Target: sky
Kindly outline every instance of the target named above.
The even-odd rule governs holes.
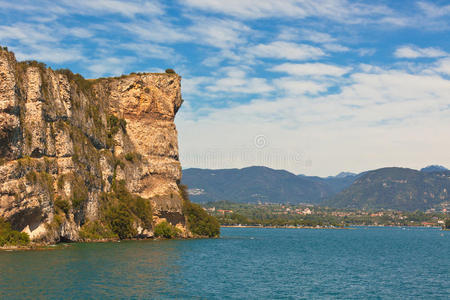
[[[189,0],[171,1],[73,0],[49,1],[0,0],[0,44],[14,51],[18,60],[39,60],[54,68],[69,68],[87,78],[114,76],[136,72],[161,72],[170,67],[182,76],[182,91],[184,103],[176,118],[179,136],[180,158],[183,168],[239,168],[254,165],[262,165],[299,174],[323,176],[334,175],[342,171],[358,172],[390,166],[406,167],[417,169],[431,164],[450,165],[450,1],[439,1],[257,0]]]

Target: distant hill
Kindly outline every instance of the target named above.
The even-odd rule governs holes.
[[[336,207],[369,208],[378,208],[408,210],[424,210],[446,201],[450,201],[450,171],[446,170],[431,171],[430,166],[424,171],[420,171],[404,168],[384,168],[367,172],[363,174],[358,178],[347,188],[322,204]]]
[[[240,169],[222,169],[218,170],[198,169],[189,169],[183,170],[182,182],[188,186],[191,199],[200,203],[223,200],[240,203],[289,203],[293,204],[304,203],[326,205],[334,207],[369,208],[377,208],[407,210],[424,210],[450,200],[450,171],[440,166],[429,166],[420,171],[406,168],[384,168],[365,172],[358,174],[343,172],[337,175],[324,178],[320,177],[301,175],[296,175],[284,170],[276,170],[265,167],[251,167]]]
[[[246,203],[256,203],[260,202],[265,203],[310,203],[317,204],[324,200],[336,194],[352,184],[357,175],[349,173],[345,176],[330,177],[325,178],[301,175],[296,175],[284,170],[276,170],[265,167],[249,167],[241,169],[222,169],[218,170],[198,169],[195,168],[183,170],[183,174],[182,183],[188,185],[191,199],[196,202],[205,202],[225,200],[233,202]]]
[[[421,169],[420,171],[425,172],[435,172],[448,171],[448,169],[442,166],[438,165],[431,165]]]

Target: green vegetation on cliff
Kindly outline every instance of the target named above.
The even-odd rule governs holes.
[[[166,221],[163,221],[155,226],[154,229],[154,233],[155,237],[171,238],[175,238],[179,236],[180,234],[180,230],[176,227]]]
[[[129,192],[123,180],[118,181],[114,180],[113,185],[113,191],[109,193],[103,193],[101,197],[101,220],[104,225],[109,228],[121,239],[131,238],[137,235],[136,228],[132,225],[136,221],[142,223],[146,228],[150,228],[152,223],[152,210],[150,201],[135,195]]]
[[[108,227],[103,225],[99,220],[95,220],[97,221],[90,221],[84,224],[81,228],[79,234],[80,234],[80,238],[85,241],[90,241],[108,239],[117,239],[117,235]]]
[[[30,240],[28,234],[14,230],[11,229],[11,225],[7,222],[1,218],[0,219],[0,247],[7,246],[25,246],[29,244]]]
[[[220,225],[216,218],[210,215],[199,205],[191,202],[188,195],[187,188],[185,185],[179,185],[180,192],[183,199],[183,213],[187,220],[188,229],[196,236],[211,237],[218,237],[220,234]]]

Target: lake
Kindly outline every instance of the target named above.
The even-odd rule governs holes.
[[[360,227],[352,230],[301,229],[222,228],[222,239],[147,241],[130,241],[110,243],[87,243],[73,244],[65,249],[49,251],[36,251],[0,252],[0,299],[60,299],[64,298],[79,299],[123,298],[142,299],[347,299],[448,299],[450,295],[450,232],[431,228],[372,228]]]

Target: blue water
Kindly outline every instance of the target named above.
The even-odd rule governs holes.
[[[220,239],[175,241],[134,241],[115,243],[74,244],[66,249],[47,251],[0,252],[0,299],[60,299],[64,298],[79,299],[123,298],[148,299],[318,299],[450,299],[450,233],[435,229],[415,228],[360,228],[352,230],[284,229],[224,228]]]

